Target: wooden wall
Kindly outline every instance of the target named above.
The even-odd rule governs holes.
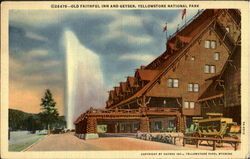
[[[205,83],[205,79],[211,77],[220,72],[223,67],[228,56],[228,52],[224,45],[220,43],[216,35],[212,30],[208,30],[189,50],[186,55],[181,58],[180,62],[176,65],[176,69],[172,69],[161,79],[160,83],[158,83],[148,92],[147,96],[171,97],[180,97],[184,100],[181,102],[190,101],[197,101],[198,98],[201,92],[188,92],[188,83],[198,83],[200,87]],[[200,115],[200,104],[196,102],[195,106],[198,107],[194,110],[189,110],[183,109],[183,113],[187,115]],[[168,78],[175,78],[179,79],[179,88],[168,88]],[[210,74],[204,73],[205,64],[214,65],[216,66],[216,73]],[[204,47],[205,43],[205,40],[215,40],[217,45],[216,49],[209,49]],[[214,60],[214,53],[219,51],[220,55],[220,60]],[[195,59],[193,62],[191,59],[192,55]]]

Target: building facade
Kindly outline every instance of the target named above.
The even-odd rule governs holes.
[[[234,107],[240,110],[240,95],[236,93],[232,95],[232,92],[239,91],[240,83],[240,46],[240,11],[232,9],[209,9],[199,12],[185,25],[174,33],[168,40],[166,44],[166,51],[146,66],[142,66],[136,70],[133,77],[127,77],[126,81],[122,82],[112,90],[109,91],[109,95],[105,109],[101,110],[92,109],[80,116],[75,123],[77,133],[87,133],[91,129],[92,134],[97,132],[96,128],[89,128],[90,126],[95,127],[100,124],[107,125],[107,132],[124,133],[141,131],[146,132],[184,131],[192,123],[192,117],[204,115],[204,112],[211,111],[204,106],[213,95],[219,98],[212,98],[218,100],[222,99],[215,110],[229,112],[233,112]],[[225,88],[222,92],[221,88],[212,89],[214,83],[224,79]],[[235,66],[237,70],[233,74],[231,69],[227,69],[230,64]],[[238,60],[231,62],[235,55]]]

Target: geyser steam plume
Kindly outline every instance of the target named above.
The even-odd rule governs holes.
[[[105,97],[106,93],[103,87],[103,76],[100,65],[100,60],[98,55],[93,52],[82,45],[79,41],[76,36],[73,32],[69,30],[64,30],[64,42],[66,57],[66,73],[67,77],[66,81],[65,104],[65,113],[67,124],[67,128],[70,129],[75,128],[73,123],[81,113],[85,112],[89,107],[104,107],[105,101]]]

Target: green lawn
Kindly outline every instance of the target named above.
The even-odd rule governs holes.
[[[9,144],[9,151],[21,151],[23,150],[34,143],[40,139],[44,138],[46,135],[37,135],[29,137],[25,140],[26,141],[15,143]]]

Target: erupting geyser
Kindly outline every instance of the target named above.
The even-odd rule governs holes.
[[[79,41],[76,36],[72,31],[66,30],[64,33],[64,42],[66,57],[66,72],[67,76],[66,83],[66,89],[65,96],[66,94],[65,109],[65,113],[67,124],[67,128],[70,129],[75,128],[73,123],[80,114],[84,112],[90,107],[104,107],[105,101],[105,97],[106,93],[103,87],[103,75],[101,69],[100,63],[99,56],[90,50],[84,47]]]

